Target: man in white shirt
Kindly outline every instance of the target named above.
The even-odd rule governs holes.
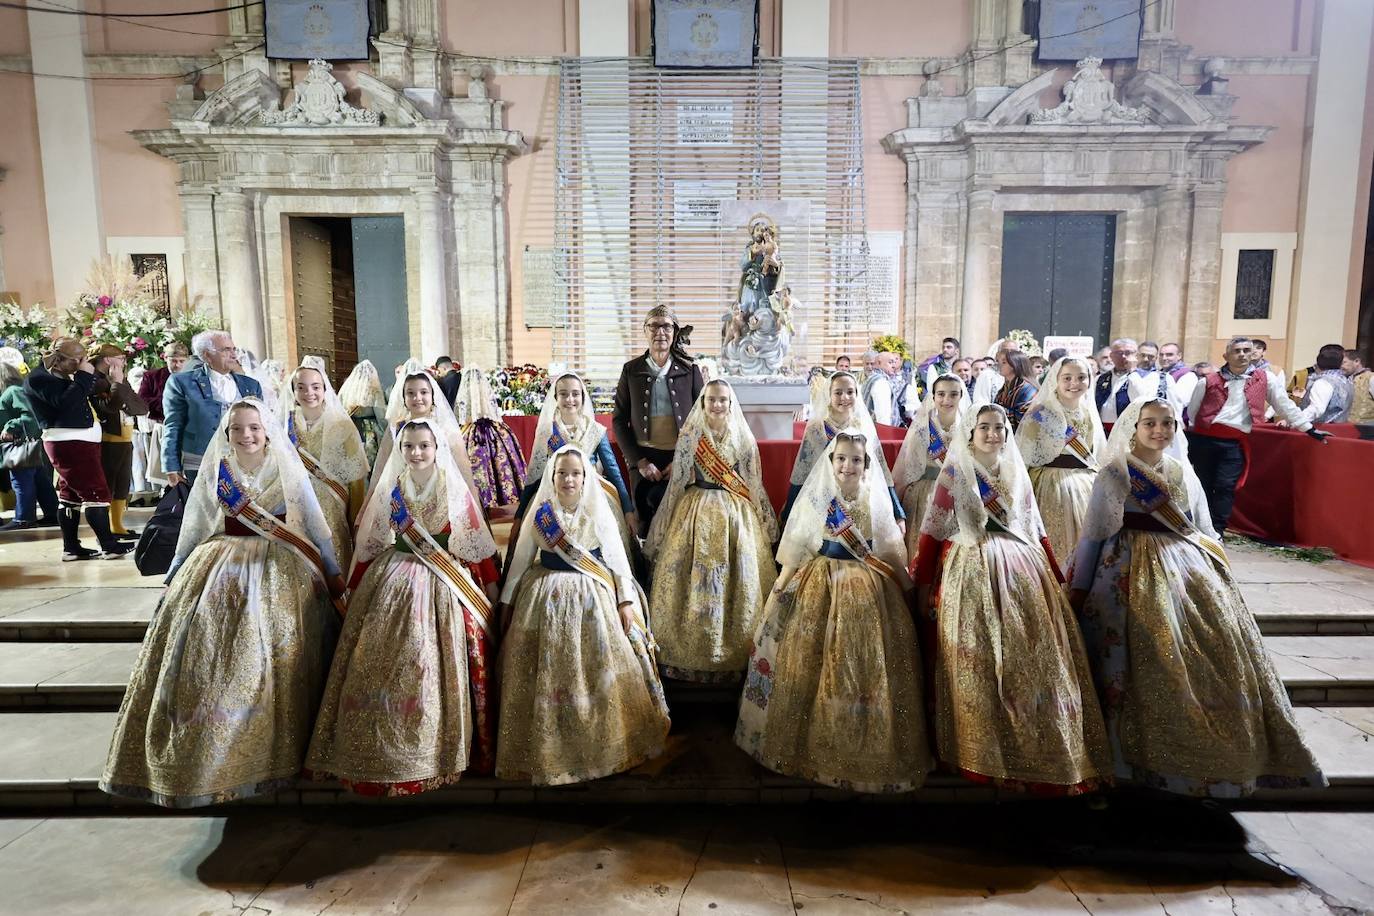
[[[1159,349],[1159,365],[1161,370],[1169,375],[1173,382],[1175,393],[1179,403],[1185,406],[1190,402],[1193,391],[1198,382],[1198,377],[1188,366],[1183,357],[1181,346],[1177,343],[1166,343]]]
[[[208,330],[198,333],[192,340],[192,351],[199,361],[169,378],[163,393],[164,427],[162,459],[166,478],[173,487],[183,480],[191,482],[199,468],[201,458],[225,410],[242,397],[262,397],[261,385],[250,376],[232,371],[236,363],[236,348],[230,333],[220,330]]]
[[[1289,397],[1277,378],[1252,364],[1253,346],[1248,338],[1238,337],[1227,343],[1226,366],[1208,375],[1194,388],[1188,408],[1192,426],[1188,434],[1189,457],[1204,489],[1215,529],[1223,534],[1229,520],[1236,490],[1243,482],[1248,461],[1249,435],[1255,426],[1263,421],[1266,407],[1270,407],[1291,426],[1323,442],[1329,434],[1315,429]]]
[[[1110,343],[1109,352],[1111,370],[1101,372],[1094,385],[1095,401],[1103,423],[1108,424],[1114,423],[1116,419],[1134,399],[1146,393],[1154,393],[1155,389],[1146,387],[1146,380],[1137,369],[1138,345],[1134,339],[1120,338]]]
[[[919,403],[918,387],[903,375],[901,354],[893,352],[878,353],[875,373],[866,387],[868,403],[874,422],[891,426],[902,427],[907,426]]]
[[[1347,422],[1352,402],[1353,387],[1342,366],[1345,360],[1345,350],[1342,344],[1328,344],[1320,348],[1316,362],[1317,372],[1310,377],[1306,394],[1300,404],[1303,419],[1312,424],[1340,423]]]

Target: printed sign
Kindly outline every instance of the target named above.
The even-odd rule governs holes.
[[[684,100],[677,103],[677,128],[679,145],[708,146],[730,146],[734,137],[733,101],[705,100]]]
[[[1067,356],[1091,358],[1094,351],[1094,338],[1089,336],[1073,336],[1062,335],[1044,337],[1041,346],[1043,352],[1047,355],[1053,350],[1060,348],[1067,349]]]

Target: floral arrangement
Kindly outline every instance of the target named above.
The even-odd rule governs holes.
[[[499,409],[506,415],[539,415],[551,381],[546,370],[530,364],[517,367],[508,367],[491,371],[488,378]]]
[[[224,321],[195,310],[187,310],[173,316],[169,328],[171,341],[179,343],[186,347],[189,353],[192,339],[197,333],[207,330],[214,329],[230,330]]]
[[[1013,343],[1026,357],[1043,355],[1040,344],[1030,331],[1022,329],[1017,329],[1009,331],[1005,338],[1009,342]]]
[[[86,279],[87,292],[80,293],[57,326],[61,334],[81,339],[88,348],[108,344],[116,346],[128,354],[133,364],[149,368],[161,366],[161,348],[171,341],[168,320],[155,308],[159,298],[152,291],[154,279],[151,275],[140,278],[134,273],[131,265],[124,259],[106,258],[94,262]]]
[[[0,346],[13,347],[19,351],[30,368],[36,366],[51,341],[50,333],[51,321],[50,314],[39,304],[25,310],[13,302],[0,302]]]
[[[904,361],[912,359],[912,350],[905,340],[898,335],[884,335],[874,339],[872,349],[879,353],[898,353]]]

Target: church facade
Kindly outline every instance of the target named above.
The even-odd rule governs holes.
[[[171,33],[128,20],[0,10],[0,114],[10,134],[0,154],[0,287],[22,303],[66,306],[97,256],[162,258],[170,301],[221,315],[242,346],[286,360],[344,345],[359,353],[450,355],[480,365],[569,360],[567,327],[623,348],[651,298],[697,295],[674,264],[674,226],[637,186],[616,183],[669,157],[638,133],[631,86],[652,46],[649,0],[389,0],[370,62],[288,62],[266,58],[261,5],[179,20]],[[845,108],[862,167],[861,232],[896,255],[869,324],[825,333],[813,316],[816,356],[876,333],[900,333],[925,353],[951,334],[978,351],[1012,328],[1106,340],[1119,335],[1182,343],[1190,360],[1214,358],[1231,334],[1265,336],[1276,363],[1305,366],[1322,343],[1357,343],[1374,143],[1370,71],[1374,8],[1361,0],[1163,0],[1145,5],[1137,59],[1040,61],[1031,14],[1019,0],[760,0],[758,55],[854,75],[852,95],[811,85],[786,66],[779,70],[777,197],[822,168],[805,151],[838,139],[806,129],[814,97]],[[783,224],[779,234],[791,277],[826,273],[818,237],[842,206],[832,197],[809,204],[810,234]],[[594,252],[568,244],[568,230],[625,238],[628,279],[596,275]],[[627,61],[622,74],[578,83],[581,118],[569,118],[568,60]],[[755,110],[737,100],[711,106],[715,86],[679,98],[703,118]],[[86,0],[87,12],[162,11],[158,0]],[[626,126],[588,143],[591,110]],[[569,191],[568,150],[594,181]],[[575,292],[549,278],[578,274]],[[712,327],[693,342],[710,351]]]

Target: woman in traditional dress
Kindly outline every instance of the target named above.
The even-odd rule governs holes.
[[[365,359],[356,365],[339,389],[339,399],[358,430],[370,468],[375,465],[382,438],[386,435],[386,401],[377,371],[373,363]]]
[[[991,402],[1002,407],[1007,413],[1014,434],[1038,390],[1036,377],[1028,358],[1018,350],[997,352],[997,364],[1003,382]]]
[[[1093,790],[1112,773],[1105,731],[1081,637],[1047,544],[1027,473],[1016,448],[1007,446],[1012,434],[1006,412],[997,405],[970,410],[960,421],[924,521],[914,568],[918,588],[917,612],[928,620],[932,592],[935,596],[934,634],[925,641],[933,650],[937,752],[942,762],[971,779],[1046,794],[1074,794]]]
[[[1071,601],[1078,610],[1105,713],[1118,779],[1183,794],[1236,797],[1262,787],[1323,786],[1326,781],[1300,735],[1286,691],[1269,660],[1258,627],[1231,574],[1224,551],[1215,538],[1203,490],[1189,463],[1167,454],[1172,442],[1183,439],[1175,408],[1167,401],[1144,397],[1133,402],[1116,421],[1094,484],[1088,513],[1071,572]]]
[[[206,454],[187,504],[167,589],[150,626],[121,705],[101,786],[104,791],[180,808],[225,802],[266,792],[293,781],[300,771],[337,626],[337,613],[329,598],[342,595],[343,585],[326,521],[301,461],[263,402],[253,398],[236,401],[226,412]]]
[[[526,465],[519,442],[510,427],[503,422],[485,373],[479,368],[470,367],[462,369],[460,386],[455,402],[455,412],[472,465],[472,472],[484,509],[489,512],[498,507],[515,506],[521,494],[526,472]]]
[[[923,519],[951,441],[955,424],[969,407],[968,389],[958,376],[944,374],[935,379],[926,398],[912,420],[892,470],[894,483],[907,516],[913,522],[906,529],[906,549],[908,557],[914,556],[916,542],[919,536],[919,521]]]
[[[859,387],[855,376],[846,370],[832,375],[827,386],[821,389],[825,399],[812,403],[811,419],[807,423],[791,475],[788,494],[781,515],[781,524],[787,526],[792,506],[818,460],[838,432],[845,431],[858,433],[863,436],[874,471],[883,477],[892,503],[892,511],[901,529],[905,530],[905,514],[898,496],[872,420],[859,395]]]
[[[798,497],[777,554],[782,569],[763,612],[750,655],[735,736],[736,743],[767,769],[828,785],[865,792],[903,792],[919,787],[932,764],[927,742],[916,631],[911,618],[902,534],[897,526],[884,477],[878,472],[863,434],[839,432],[824,451]]]
[[[629,769],[660,754],[671,722],[656,668],[640,591],[634,581],[608,497],[596,483],[587,455],[577,445],[564,445],[549,458],[538,491],[524,519],[501,599],[502,621],[509,621],[500,655],[501,706],[496,773],[500,779],[529,780],[538,786],[582,782]]]
[[[1016,441],[1029,474],[1037,504],[1054,554],[1059,562],[1067,563],[1073,555],[1090,498],[1099,458],[1107,440],[1091,398],[1083,398],[1091,389],[1091,372],[1087,359],[1064,356],[1051,366],[1045,384],[1035,396],[1016,433]]]
[[[430,420],[408,421],[360,521],[349,606],[307,757],[307,766],[316,778],[335,778],[358,794],[413,795],[457,780],[466,769],[489,774],[494,764],[494,704],[495,624],[491,601],[498,576],[495,545],[449,451],[443,432]]]
[[[291,375],[279,406],[285,431],[310,475],[310,481],[328,522],[341,568],[346,567],[352,557],[352,525],[360,511],[370,470],[355,426],[329,382],[323,360],[314,355],[306,357]]]
[[[656,610],[653,622],[663,673],[670,678],[707,683],[739,681],[746,666],[750,643],[764,602],[776,577],[771,547],[777,538],[776,520],[763,485],[758,446],[728,383],[717,380],[707,383],[678,436],[669,486],[649,531],[644,553],[655,562],[650,607]]]
[[[446,439],[458,470],[474,498],[481,506],[481,498],[472,474],[472,467],[461,430],[454,414],[437,381],[416,359],[410,358],[398,371],[397,383],[392,388],[387,407],[386,417],[390,434],[383,437],[368,492],[369,501],[394,447],[394,437],[404,423],[416,419],[432,419]]]

